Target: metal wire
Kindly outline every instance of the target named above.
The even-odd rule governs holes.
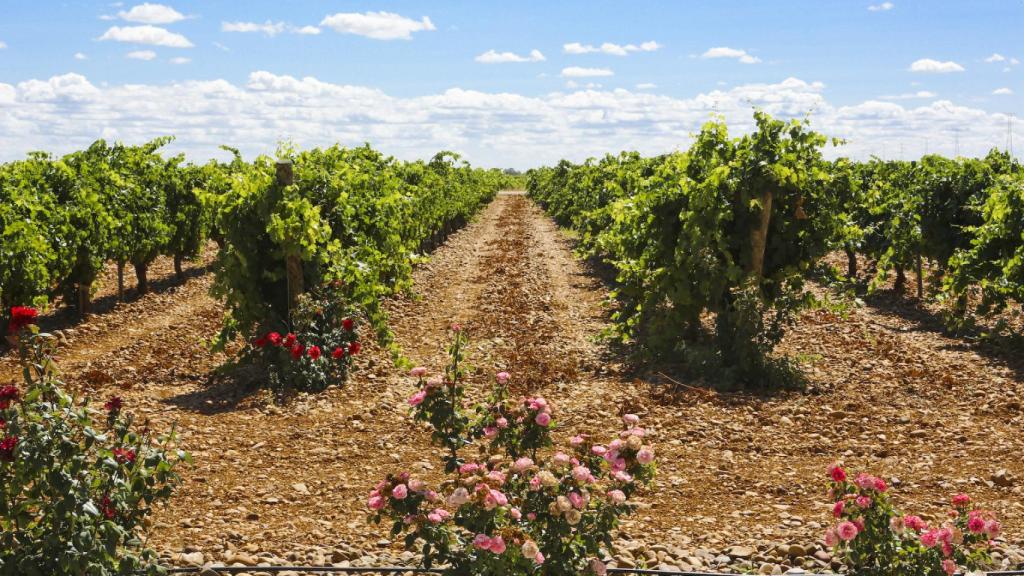
[[[400,567],[396,566],[374,567],[301,566],[240,566],[224,567],[211,566],[207,567],[175,567],[166,569],[169,574],[198,574],[205,570],[209,570],[222,575],[229,575],[250,572],[277,573],[285,572],[316,573],[325,574],[338,573],[342,574],[405,573],[440,574],[444,572],[444,568]],[[731,576],[727,573],[696,572],[690,571],[668,571],[634,568],[608,568],[608,574],[632,574],[650,576]],[[1024,576],[1024,570],[1008,571],[982,572],[987,576]],[[823,574],[801,573],[801,576],[837,576],[834,574]]]

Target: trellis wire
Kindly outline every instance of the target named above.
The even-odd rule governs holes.
[[[289,572],[331,574],[392,574],[399,573],[442,574],[445,569],[441,568],[402,567],[396,566],[372,567],[305,566],[236,566],[228,567],[209,566],[205,567],[175,567],[166,569],[169,574],[199,574],[206,569],[222,575],[230,575],[251,572],[274,573]],[[608,574],[632,574],[650,576],[730,576],[731,573],[714,572],[672,571],[633,568],[608,568]],[[1024,569],[1014,571],[1004,571],[982,572],[985,576],[1024,576]],[[801,576],[835,576],[835,574],[800,573]],[[736,573],[731,576],[741,576]]]

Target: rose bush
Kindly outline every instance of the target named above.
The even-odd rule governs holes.
[[[337,281],[318,289],[301,295],[292,316],[291,326],[282,325],[279,332],[272,329],[252,342],[253,354],[267,368],[268,380],[271,387],[277,389],[285,388],[311,390],[321,390],[332,384],[343,382],[347,376],[352,357],[361,351],[355,319],[358,315],[355,308],[347,305]]]
[[[0,575],[122,575],[159,572],[156,554],[144,546],[141,529],[154,505],[167,499],[179,480],[175,465],[189,459],[187,454],[173,450],[174,433],[157,437],[145,422],[139,430],[121,398],[113,397],[105,403],[103,419],[97,419],[95,412],[63,391],[51,358],[53,339],[33,325],[34,314],[24,310],[11,316],[22,320],[17,333],[24,378],[23,386],[6,386],[0,389]]]
[[[974,506],[967,494],[957,494],[952,499],[948,519],[938,524],[930,525],[919,516],[902,514],[895,510],[890,501],[886,481],[862,472],[851,480],[840,465],[829,466],[830,496],[835,502],[831,512],[837,523],[825,532],[825,544],[837,549],[847,565],[858,575],[873,576],[896,576],[910,574],[926,576],[950,576],[961,566],[974,571],[990,564],[989,550],[992,540],[1000,533],[1001,527],[994,514]]]
[[[468,336],[455,326],[450,362],[442,377],[430,377],[424,367],[413,368],[411,375],[418,379],[419,389],[409,400],[415,419],[430,424],[435,442],[445,449],[446,470],[453,476],[436,490],[407,471],[391,474],[374,487],[367,500],[371,522],[391,522],[393,535],[404,534],[405,547],[422,552],[424,566],[444,565],[451,575],[505,575],[536,574],[553,575],[605,574],[606,568],[600,557],[601,546],[611,549],[611,535],[620,517],[636,509],[630,498],[654,477],[654,452],[636,415],[625,414],[623,430],[605,445],[581,434],[572,438],[566,451],[541,452],[551,445],[550,432],[556,423],[552,403],[537,395],[510,402],[507,373],[498,373],[494,389],[484,403],[471,410],[463,405],[463,353]],[[482,438],[477,455],[465,461],[459,450]]]

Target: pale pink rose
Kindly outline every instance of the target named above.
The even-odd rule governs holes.
[[[605,564],[598,559],[594,557],[590,562],[588,566],[589,570],[596,576],[606,576],[607,572],[607,568]]]
[[[545,560],[545,556],[540,552],[538,552],[535,557],[534,559],[535,563],[539,565],[543,564]]]
[[[615,470],[611,475],[614,479],[625,483],[629,483],[633,481],[633,476],[623,470]]]
[[[607,493],[607,495],[612,503],[618,505],[624,504],[626,500],[626,496],[623,491],[619,490],[612,490]]]
[[[825,545],[831,548],[836,546],[839,542],[837,534],[833,528],[829,528],[825,533],[824,538]]]
[[[610,464],[613,471],[617,472],[625,470],[626,466],[626,462],[624,458],[620,457],[613,460]]]
[[[857,526],[854,523],[847,521],[841,523],[836,527],[837,534],[843,541],[852,541],[857,536],[858,532]]]
[[[510,373],[502,371],[496,374],[496,381],[502,385],[507,384],[510,378]]]
[[[498,433],[498,429],[495,427],[485,427],[483,430],[484,436],[489,439],[492,439],[496,437]]]
[[[521,547],[521,552],[524,558],[535,558],[539,552],[539,548],[536,543],[531,540],[527,540]]]
[[[460,506],[465,503],[469,501],[470,497],[468,492],[465,487],[457,487],[449,497],[449,503],[454,506]]]
[[[437,492],[433,490],[427,490],[425,494],[426,500],[430,502],[437,502],[441,499]]]
[[[393,488],[392,493],[392,497],[397,500],[401,500],[406,498],[408,494],[408,490],[406,484],[398,484]]]
[[[412,395],[408,400],[408,404],[412,406],[418,406],[423,402],[426,397],[427,393],[425,390],[420,390]]]
[[[442,522],[447,519],[451,516],[447,510],[439,508],[428,514],[428,518],[432,523],[437,524]]]
[[[861,508],[864,509],[870,508],[873,502],[871,498],[867,496],[858,496],[855,500],[856,505]]]
[[[507,428],[509,424],[508,420],[504,417],[498,417],[495,422],[497,426],[499,429],[503,429]]]
[[[556,452],[552,458],[552,462],[555,466],[562,467],[568,467],[571,463],[571,458],[569,455],[562,452]]]
[[[540,476],[535,476],[529,480],[529,486],[531,491],[538,491],[541,487],[542,484]]]
[[[997,520],[993,519],[986,522],[985,527],[985,531],[986,535],[990,538],[996,538],[1001,532],[1001,525]]]
[[[458,472],[462,475],[470,475],[476,473],[480,469],[480,465],[475,463],[466,463],[461,465]]]
[[[537,516],[536,513],[532,512],[530,512],[527,514],[527,518],[529,521],[533,521],[536,520]]]
[[[507,506],[508,502],[507,496],[503,493],[497,490],[490,490],[489,495],[493,497],[499,506]]]
[[[573,468],[572,474],[574,479],[578,482],[583,483],[590,482],[592,479],[592,475],[590,471],[587,467],[583,466],[577,466]]]
[[[424,376],[427,372],[427,368],[422,366],[418,366],[410,369],[410,375],[413,377],[420,378]]]
[[[500,485],[505,483],[506,479],[506,474],[498,470],[491,470],[485,477],[490,481]]]
[[[434,376],[426,380],[426,386],[429,388],[438,388],[442,386],[443,382],[442,378],[439,376]]]
[[[649,464],[653,462],[654,458],[654,453],[652,448],[648,447],[643,447],[638,451],[637,456],[637,461],[642,464]]]
[[[547,427],[551,422],[551,418],[549,414],[545,412],[542,412],[537,414],[535,418],[535,422],[539,425],[543,427]]]
[[[622,417],[624,423],[629,426],[633,426],[637,425],[640,419],[638,415],[634,414],[627,414]]]
[[[895,533],[900,534],[904,532],[906,528],[905,522],[903,518],[899,516],[893,516],[890,520],[890,529]]]
[[[503,554],[506,550],[506,544],[502,536],[498,535],[491,539],[489,547],[490,551],[496,554]]]
[[[579,493],[575,492],[571,492],[568,497],[574,508],[578,510],[583,508],[585,504],[583,497]]]
[[[952,576],[956,572],[957,568],[956,562],[948,558],[942,561],[942,568],[944,572],[948,575]]]
[[[614,439],[609,443],[608,448],[611,451],[617,451],[621,449],[623,445],[623,441],[620,439]]]
[[[367,505],[370,510],[381,510],[384,506],[385,500],[380,496],[372,496],[367,500]]]
[[[596,445],[591,448],[591,452],[595,455],[599,456],[603,456],[607,452],[607,448],[600,445]]]
[[[522,517],[522,512],[517,508],[512,507],[509,511],[510,516],[515,520],[519,521]]]
[[[577,435],[570,439],[570,445],[573,447],[578,447],[584,443],[585,437],[581,435]]]
[[[520,457],[514,462],[512,467],[514,471],[520,473],[531,468],[534,464],[533,460],[528,457]]]
[[[491,538],[484,534],[478,534],[474,537],[473,544],[478,549],[486,550],[490,549],[491,545]]]
[[[426,484],[423,480],[415,479],[411,479],[408,483],[408,488],[415,492],[422,492],[426,489]]]

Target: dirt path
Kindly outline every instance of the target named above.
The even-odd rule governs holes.
[[[596,339],[607,324],[603,302],[607,291],[571,253],[568,239],[523,195],[503,194],[414,271],[416,296],[388,302],[397,343],[413,363],[440,369],[451,322],[461,322],[471,333],[471,396],[479,396],[495,370],[509,370],[519,391],[542,392],[557,405],[558,437],[617,429],[620,413],[640,412],[658,448],[659,476],[637,515],[624,524],[622,538],[665,544],[680,557],[707,554],[737,543],[816,542],[828,517],[823,491],[825,466],[836,458],[894,480],[901,505],[939,518],[947,495],[963,489],[1002,514],[1007,535],[1024,536],[1024,424],[1021,373],[932,332],[916,330],[895,315],[868,308],[853,309],[847,318],[821,311],[807,313],[780,348],[800,358],[820,394],[784,394],[771,397],[723,396],[632,378],[621,371],[621,361]],[[313,550],[295,561],[356,560],[366,549],[399,552],[399,546],[381,542],[386,532],[366,525],[363,501],[367,490],[387,472],[410,468],[436,480],[438,462],[425,431],[412,423],[405,400],[414,390],[413,380],[396,372],[386,351],[369,346],[349,384],[278,407],[232,383],[218,381],[212,371],[224,358],[208,354],[202,343],[219,329],[221,307],[206,295],[210,276],[201,276],[172,292],[151,295],[114,314],[79,328],[61,361],[69,382],[102,398],[114,392],[127,396],[129,407],[165,426],[175,421],[196,462],[171,505],[157,516],[152,537],[159,549],[203,551],[208,559],[226,559],[237,550],[268,551],[284,556],[294,550]],[[990,478],[1004,467],[1011,477],[1010,486],[995,485]],[[10,374],[10,360],[3,361],[0,374]]]

